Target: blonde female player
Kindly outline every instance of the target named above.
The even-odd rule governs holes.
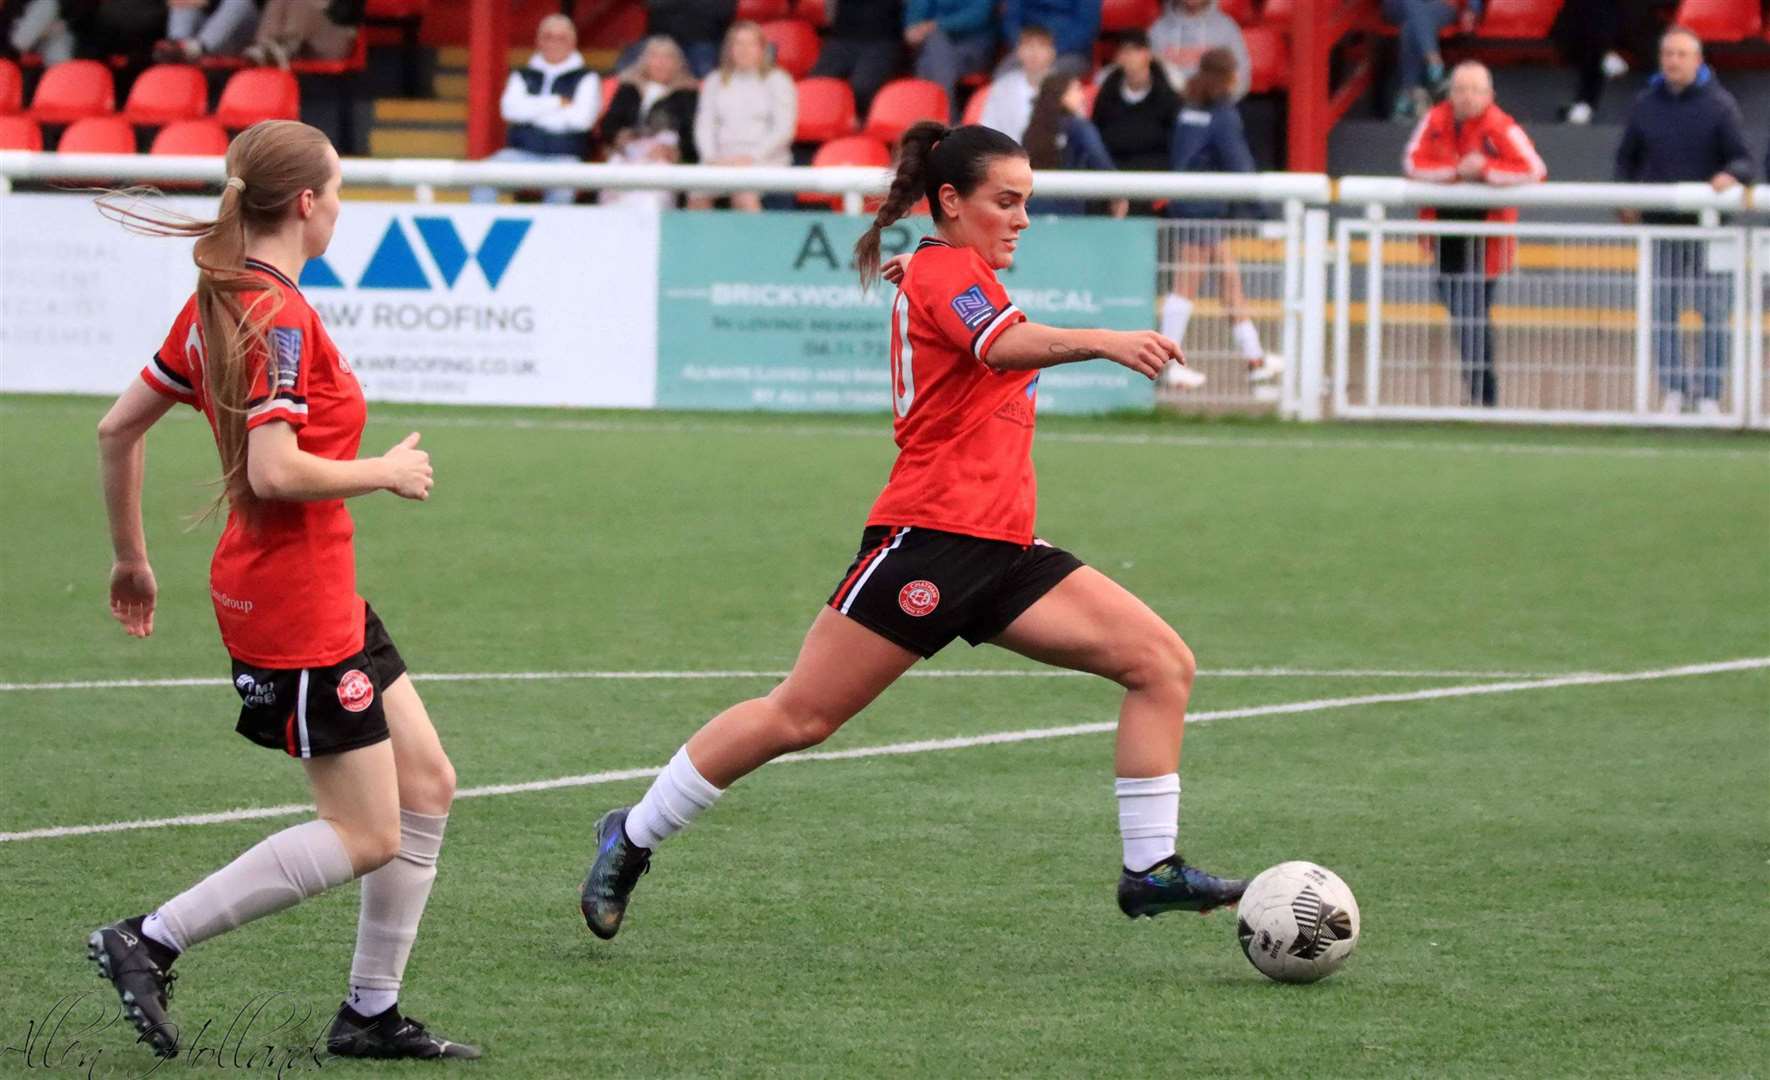
[[[864,284],[880,274],[880,233],[926,196],[936,228],[909,257],[892,310],[890,350],[898,459],[866,525],[857,557],[814,622],[788,678],[765,697],[741,703],[713,718],[678,751],[637,805],[608,812],[597,824],[598,850],[581,891],[581,911],[594,934],[611,939],[619,929],[629,897],[657,845],[707,810],[730,784],[780,755],[821,743],[917,662],[961,636],[974,645],[986,641],[1042,662],[1102,675],[1125,687],[1115,750],[1116,790],[1123,846],[1118,905],[1132,918],[1178,909],[1205,910],[1237,901],[1246,883],[1214,876],[1184,862],[1176,852],[1182,724],[1196,665],[1180,635],[1127,590],[1034,534],[1035,482],[1031,455],[1039,371],[1060,364],[1105,357],[1153,380],[1170,360],[1184,361],[1176,343],[1152,331],[1068,330],[1033,324],[1013,305],[995,274],[1013,263],[1033,179],[1026,153],[1013,139],[990,128],[922,122],[905,134],[888,198],[855,249]]]
[[[434,476],[415,432],[381,457],[357,459],[366,406],[356,378],[295,284],[306,261],[326,251],[339,213],[340,160],[323,133],[302,123],[275,121],[257,124],[235,137],[226,155],[226,182],[215,221],[165,218],[110,196],[100,206],[128,226],[156,235],[194,237],[199,282],[160,348],[98,426],[104,492],[115,556],[110,585],[111,611],[131,636],[152,634],[157,588],[148,560],[140,507],[147,431],[178,402],[196,407],[206,416],[219,449],[227,517],[211,566],[210,595],[242,705],[236,731],[302,762],[319,817],[276,833],[148,914],[125,919],[89,935],[88,955],[113,984],[141,1037],[161,1058],[177,1055],[178,1030],[165,1014],[174,960],[187,948],[360,876],[363,894],[348,997],[329,1029],[327,1046],[334,1055],[381,1058],[478,1057],[478,1049],[433,1035],[397,1008],[402,976],[430,891],[454,787],[454,772],[387,630],[356,592],[352,521],[343,500],[385,490],[409,499],[427,499]]]

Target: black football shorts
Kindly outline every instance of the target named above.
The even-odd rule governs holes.
[[[828,602],[834,609],[891,641],[928,658],[959,636],[974,646],[992,639],[1083,563],[1071,553],[1036,539],[1028,546],[917,527],[867,526],[857,556]]]
[[[300,758],[317,757],[365,747],[390,738],[381,695],[407,668],[379,617],[365,603],[364,650],[336,664],[318,669],[266,669],[233,660],[233,683],[243,702],[236,731],[252,742]]]

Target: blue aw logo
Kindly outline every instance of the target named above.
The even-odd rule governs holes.
[[[478,264],[492,290],[499,285],[531,225],[531,219],[496,218],[475,252],[469,252],[450,217],[413,217],[412,223],[443,280],[443,287],[453,289],[469,259]],[[430,279],[397,216],[390,220],[387,228],[357,283],[359,289],[426,290],[438,287]],[[307,261],[298,284],[306,288],[345,288],[345,282],[323,257]]]

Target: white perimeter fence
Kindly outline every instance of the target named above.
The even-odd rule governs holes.
[[[1160,401],[1180,408],[1270,410],[1295,418],[1454,420],[1770,429],[1770,229],[1730,223],[1741,213],[1770,211],[1770,186],[1717,193],[1704,184],[1637,185],[1548,183],[1513,189],[1307,174],[1042,173],[1037,176],[1036,195],[1052,198],[1220,203],[1253,210],[1220,219],[1164,218],[1157,225],[1157,270],[1150,325],[1160,325],[1171,294],[1185,295],[1188,357],[1209,379],[1200,389],[1159,391]],[[846,214],[864,213],[885,190],[887,174],[870,168],[751,168],[348,159],[342,164],[345,184],[410,188],[419,203],[434,202],[438,190],[484,185],[502,189],[812,193],[839,197]],[[0,199],[17,183],[219,183],[224,176],[219,158],[0,153]],[[1695,225],[1553,223],[1557,211],[1696,215]],[[1233,326],[1245,318],[1264,351],[1284,358],[1283,378],[1267,384],[1250,379],[1248,337]],[[1485,213],[1495,207],[1525,207],[1531,222],[1490,224]]]

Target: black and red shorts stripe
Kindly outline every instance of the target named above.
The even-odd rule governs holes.
[[[320,757],[372,745],[390,737],[383,704],[383,693],[408,669],[378,615],[365,603],[363,650],[339,663],[321,668],[295,669],[265,669],[233,659],[234,686],[243,701],[236,732],[253,742],[298,758]]]
[[[1062,580],[1085,564],[1073,554],[1037,539],[1027,546],[913,526],[870,526],[864,531],[857,556],[828,602],[832,608],[895,643],[928,658],[960,636],[973,646],[992,640]]]

